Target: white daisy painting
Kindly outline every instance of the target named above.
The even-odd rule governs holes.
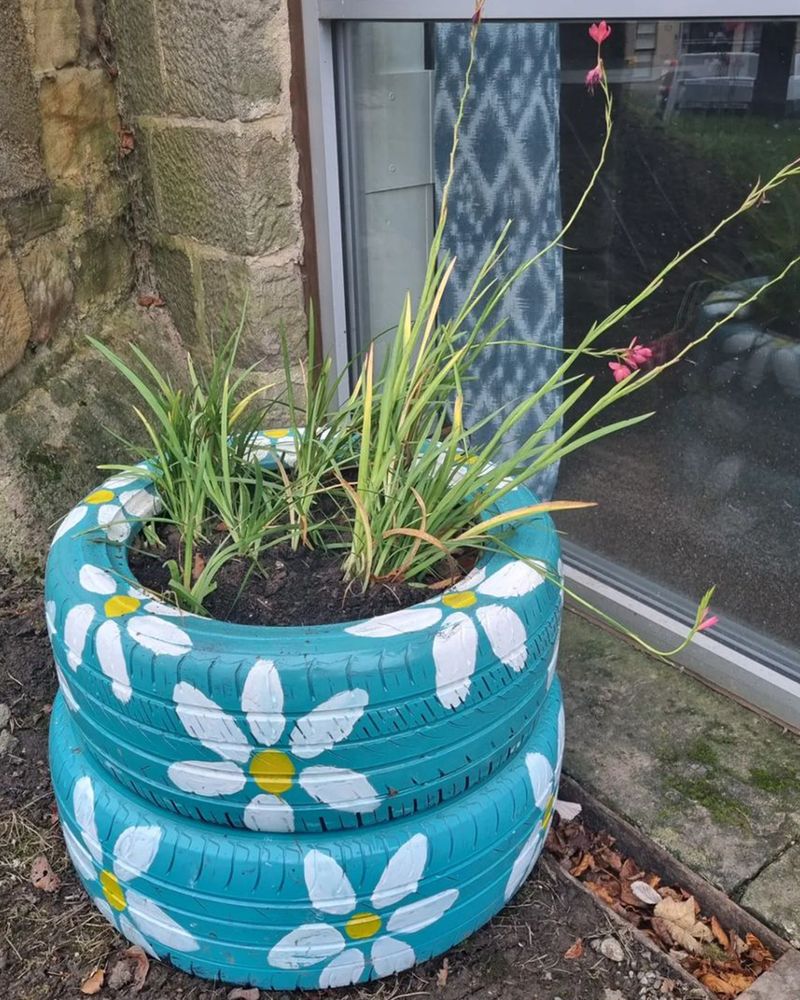
[[[438,922],[458,900],[459,890],[452,888],[399,905],[417,893],[428,861],[429,844],[426,835],[415,834],[391,855],[365,904],[361,905],[348,875],[333,857],[320,850],[309,851],[304,858],[303,873],[310,904],[322,919],[296,927],[278,941],[269,952],[268,961],[274,968],[298,971],[321,964],[319,988],[351,985],[366,977],[383,977],[408,969],[417,962],[413,936]],[[358,870],[360,878],[364,862],[359,862]]]
[[[374,812],[381,800],[369,780],[360,772],[324,763],[326,753],[347,739],[362,716],[369,700],[367,692],[357,688],[345,690],[319,703],[294,723],[284,748],[276,747],[288,725],[284,710],[284,694],[279,672],[273,660],[257,660],[248,673],[241,693],[241,712],[249,733],[245,732],[238,720],[192,684],[182,681],[173,688],[178,719],[188,735],[220,759],[214,760],[189,760],[172,763],[168,771],[171,782],[185,792],[207,797],[238,795],[251,782],[259,789],[244,808],[243,823],[250,829],[271,832],[294,832],[295,815],[286,793],[296,794],[297,787],[310,800],[340,812],[354,814]]]
[[[85,882],[95,905],[108,921],[130,941],[154,957],[162,957],[172,952],[196,952],[200,946],[194,936],[181,926],[147,895],[141,891],[140,878],[148,873],[156,858],[163,836],[163,830],[157,825],[131,825],[122,830],[111,849],[106,851],[100,843],[95,815],[95,794],[91,779],[86,775],[75,782],[72,798],[73,813],[80,832],[77,838],[66,824],[62,824],[67,850],[76,869]]]

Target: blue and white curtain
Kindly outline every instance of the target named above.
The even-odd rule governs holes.
[[[559,173],[559,63],[558,26],[537,24],[483,24],[478,41],[478,56],[451,195],[446,247],[459,258],[444,305],[446,311],[462,301],[476,273],[508,219],[514,220],[502,269],[510,272],[556,236],[561,224]],[[499,407],[517,401],[541,385],[560,358],[556,352],[530,346],[503,345],[486,352],[475,368],[465,404],[465,422],[472,425]],[[562,346],[562,256],[557,248],[530,269],[509,293],[501,310],[506,323],[502,338]],[[437,198],[447,174],[452,131],[468,57],[469,39],[465,24],[436,26],[435,43],[436,78],[434,124]],[[504,445],[510,454],[560,402],[553,394],[531,412]],[[540,496],[549,497],[555,486],[558,467],[552,466],[530,484]]]

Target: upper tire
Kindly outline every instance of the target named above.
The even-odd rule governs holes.
[[[156,502],[150,477],[113,476],[65,517],[54,539],[46,569],[46,612],[61,688],[86,749],[103,771],[160,808],[207,822],[279,832],[315,832],[378,824],[424,811],[475,787],[506,764],[530,737],[551,684],[555,668],[562,605],[560,587],[523,560],[533,560],[555,570],[559,562],[559,541],[548,515],[518,522],[507,543],[521,558],[495,553],[485,556],[471,576],[447,592],[407,610],[359,622],[310,627],[258,627],[229,624],[177,611],[143,593],[129,569],[125,550],[141,519],[154,513]],[[517,488],[498,501],[495,511],[513,510],[536,501],[526,488]]]

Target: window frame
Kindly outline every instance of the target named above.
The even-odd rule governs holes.
[[[336,25],[348,21],[467,21],[473,13],[471,0],[301,0],[302,29],[305,57],[310,167],[319,301],[317,305],[321,347],[339,373],[350,364],[346,305],[341,154],[338,135]],[[675,660],[701,680],[800,733],[800,658],[797,652],[746,627],[723,624],[713,635],[701,634]],[[591,552],[570,544],[565,547],[565,575],[568,586],[598,609],[660,647],[679,644],[693,615],[688,601],[653,584],[642,593],[642,578],[620,567],[606,565]],[[800,19],[795,0],[770,0],[766,10],[755,10],[752,0],[648,0],[646,12],[641,0],[607,0],[602,13],[607,20],[707,20],[721,17],[759,20]],[[594,20],[597,16],[597,4],[586,0],[549,0],[537,6],[537,17],[531,17],[532,0],[489,0],[484,17],[488,21]],[[340,403],[347,397],[347,382],[340,380]]]

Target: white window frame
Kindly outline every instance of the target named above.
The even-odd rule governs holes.
[[[318,311],[324,352],[331,358],[338,373],[349,364],[335,75],[334,26],[341,21],[468,21],[474,8],[473,0],[301,0],[302,11],[319,293]],[[681,665],[707,683],[800,732],[800,659],[797,652],[742,628],[723,626],[713,634],[701,634],[677,659]],[[582,552],[565,552],[567,585],[598,608],[662,648],[677,644],[686,632],[688,603],[678,598],[656,607],[657,596],[650,594],[650,602],[638,595],[632,582],[611,581],[607,573],[594,572]],[[608,20],[709,20],[714,18],[768,20],[783,18],[800,19],[797,0],[769,0],[765,9],[756,9],[752,0],[635,0],[607,0],[600,14]],[[599,16],[596,0],[488,0],[483,18],[488,21],[593,20]],[[347,395],[346,380],[342,380],[342,394]]]

